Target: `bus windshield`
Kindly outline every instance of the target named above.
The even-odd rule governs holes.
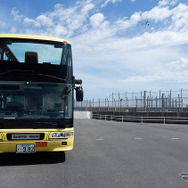
[[[9,81],[3,81],[0,85],[0,119],[61,119],[68,118],[68,119],[72,118],[72,89],[71,85],[63,83],[38,82],[20,81],[11,82]]]
[[[71,47],[69,44],[61,43],[53,42],[55,43],[35,42],[31,41],[27,40],[28,41],[24,41],[10,40],[12,41],[6,40],[8,41],[0,41],[0,47],[1,61],[13,61],[21,63],[25,63],[30,62],[40,64],[44,63],[60,65],[66,65],[71,66],[72,62],[71,57]]]
[[[0,129],[31,128],[62,128],[73,127],[73,90],[75,86],[72,68],[72,59],[71,44],[67,41],[60,39],[47,37],[23,35],[0,35]]]

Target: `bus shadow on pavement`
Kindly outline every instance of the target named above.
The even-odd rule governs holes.
[[[47,152],[46,153],[42,153],[26,154],[6,154],[0,154],[0,166],[12,166],[29,165],[46,164],[50,164],[61,163],[65,162],[65,152],[57,152],[53,153]]]

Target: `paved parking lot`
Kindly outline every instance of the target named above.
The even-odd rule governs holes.
[[[16,187],[32,187],[44,188],[42,187],[71,188],[73,187],[78,188],[122,188],[153,188],[157,187],[164,188],[184,188],[188,187],[188,125],[175,125],[128,123],[109,122],[98,120],[76,120],[75,121],[75,143],[73,151],[67,152],[64,154],[47,154],[23,155],[0,155],[0,174],[1,188]]]

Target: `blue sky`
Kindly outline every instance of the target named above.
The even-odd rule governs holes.
[[[26,0],[0,0],[0,6],[1,10],[0,15],[0,33],[18,33],[44,35],[62,38],[69,40],[72,44],[73,50],[74,72],[75,76],[82,79],[85,93],[85,98],[89,99],[94,98],[104,98],[109,96],[111,92],[140,91],[147,90],[158,91],[159,89],[166,90],[188,89],[188,4],[187,0],[107,0],[87,0],[83,1],[67,0]],[[144,24],[148,20],[150,25]]]

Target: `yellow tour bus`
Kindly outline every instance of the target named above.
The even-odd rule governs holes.
[[[83,99],[82,80],[76,80],[73,74],[71,43],[65,40],[51,37],[38,36],[32,35],[8,34],[0,34],[0,153],[24,153],[47,152],[60,152],[72,150],[74,141],[73,112],[74,90],[76,90],[76,101],[82,101]]]

